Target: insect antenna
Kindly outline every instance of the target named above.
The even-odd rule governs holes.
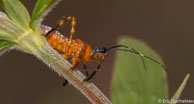
[[[128,46],[122,45],[118,45],[111,47],[106,50],[111,50],[119,47],[130,48]]]
[[[120,47],[129,48],[128,46],[122,45],[117,45],[112,47],[111,47],[107,49],[108,51],[111,50],[118,50],[120,49],[116,49]],[[142,62],[145,70],[147,69],[145,63],[143,59],[143,57],[141,57]]]
[[[172,78],[175,82],[176,80],[175,79],[170,73],[165,66],[158,61],[141,53],[136,50],[133,48],[129,48],[129,47],[122,45],[116,45],[118,46],[114,46],[107,49],[108,50],[112,50],[125,51],[133,53],[138,55],[141,56],[141,59],[143,63],[145,70],[146,68],[145,64],[143,58],[143,57],[148,59],[158,64],[166,71],[169,76],[170,78],[171,76],[171,80]],[[128,48],[130,49],[121,49],[117,47],[123,47]]]

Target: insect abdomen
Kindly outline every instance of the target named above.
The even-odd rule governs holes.
[[[51,33],[49,36],[46,37],[46,38],[48,42],[51,46],[57,50],[64,52],[65,52],[65,50],[66,44],[68,39],[65,37],[64,37],[61,35],[56,34],[56,32]]]
[[[58,32],[55,31],[55,32],[50,33],[47,37],[46,35],[46,39],[51,46],[55,49],[62,52],[65,52],[65,47],[68,39],[69,38],[65,37]],[[45,36],[48,32],[49,30],[50,32],[51,28],[47,26],[43,25],[41,26],[42,30],[42,34]]]

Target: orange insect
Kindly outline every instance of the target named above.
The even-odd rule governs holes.
[[[162,64],[155,60],[151,58],[140,53],[134,49],[133,48],[127,49],[121,49],[118,47],[128,48],[128,47],[123,45],[119,45],[108,48],[102,47],[103,48],[98,48],[93,50],[91,46],[90,45],[85,43],[81,40],[79,39],[73,40],[74,32],[75,34],[75,29],[76,21],[74,16],[68,16],[68,17],[61,19],[58,23],[54,28],[50,29],[46,26],[42,26],[43,33],[46,38],[46,39],[51,46],[58,51],[60,51],[61,55],[66,59],[68,59],[72,56],[71,60],[72,64],[71,70],[74,70],[80,62],[82,62],[84,67],[84,70],[86,78],[85,77],[84,81],[87,81],[91,79],[99,70],[102,64],[106,58],[109,54],[110,51],[113,50],[126,51],[137,54],[142,57],[144,57],[155,62],[159,64],[165,69],[165,68]],[[70,37],[68,38],[58,33],[56,30],[62,26],[64,24],[71,20],[71,24]],[[99,59],[100,61],[95,70],[89,76],[87,68],[86,63],[92,61],[92,60],[96,60]],[[65,80],[65,83],[67,83],[67,80]]]

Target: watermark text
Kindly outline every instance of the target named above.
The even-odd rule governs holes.
[[[185,100],[181,99],[176,99],[178,100],[173,99],[167,100],[169,99],[159,99],[158,102],[162,104],[165,103],[165,104],[168,103],[186,103],[184,104],[189,103],[194,103],[194,100],[184,99]]]

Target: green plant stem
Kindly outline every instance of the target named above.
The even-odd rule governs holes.
[[[20,38],[19,45],[18,45],[21,49],[25,48],[24,49],[38,57],[38,58],[44,62],[49,66],[56,72],[61,76],[62,76],[69,81],[68,82],[74,86],[77,89],[84,95],[94,104],[111,104],[111,102],[107,98],[94,84],[86,82],[83,82],[83,78],[84,78],[83,74],[77,70],[72,71],[71,69],[70,71],[71,64],[66,60],[51,47],[46,41],[44,37],[40,37],[35,35],[27,35],[25,33],[25,36],[20,36],[23,38]],[[35,42],[39,42],[38,44]],[[28,33],[30,34],[30,32]]]

